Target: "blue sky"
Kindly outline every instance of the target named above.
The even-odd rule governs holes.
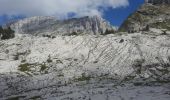
[[[59,18],[67,17],[71,15],[73,15],[73,17],[80,17],[88,15],[101,15],[113,25],[118,26],[120,26],[125,19],[132,13],[145,1],[143,0],[80,0],[76,2],[70,2],[70,0],[1,0],[0,3],[0,23],[1,25],[11,20],[21,19],[26,17],[37,16],[55,16]],[[34,1],[42,1],[42,3],[37,2],[31,3]],[[44,6],[42,9],[37,6]]]
[[[106,19],[113,25],[120,26],[127,17],[132,13],[138,9],[139,6],[140,8],[140,5],[144,3],[144,0],[129,0],[129,6],[125,7],[118,8],[114,9],[111,8],[105,12],[104,17]]]

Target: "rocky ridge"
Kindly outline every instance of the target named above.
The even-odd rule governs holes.
[[[94,35],[105,34],[105,31],[108,30],[115,30],[117,29],[112,26],[106,21],[100,17],[96,16],[88,17],[76,18],[65,20],[57,20],[56,18],[52,17],[34,16],[36,17],[26,18],[24,19],[11,24],[12,25],[9,25],[12,29],[18,33],[26,34],[39,35],[54,35],[52,36],[61,35],[71,35],[76,33],[77,34],[92,34]]]
[[[136,32],[143,31],[148,31],[153,28],[159,29],[163,29],[163,30],[165,29],[169,31],[170,31],[170,25],[169,27],[170,21],[170,8],[169,3],[163,4],[165,3],[161,4],[163,3],[157,3],[157,5],[153,5],[155,4],[149,1],[149,3],[146,3],[141,6],[136,12],[130,15],[124,23],[120,26],[119,31]],[[156,1],[162,1],[160,0],[151,0],[155,2]]]

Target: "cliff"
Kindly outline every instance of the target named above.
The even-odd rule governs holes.
[[[170,30],[170,25],[169,27],[170,21],[170,4],[158,4],[156,5],[152,4],[146,3],[142,5],[137,11],[130,15],[124,23],[120,26],[119,31],[137,32],[142,31],[147,31],[150,29],[148,28],[152,28],[163,29]]]
[[[36,17],[26,18],[24,19],[14,23],[9,26],[18,33],[26,34],[39,35],[71,35],[75,33],[78,34],[94,34],[92,35],[99,34],[105,34],[105,31],[108,30],[116,30],[116,28],[115,28],[111,25],[105,20],[100,17],[96,16],[88,17],[76,18],[65,20],[57,20],[57,19],[53,17],[49,17],[35,16]]]

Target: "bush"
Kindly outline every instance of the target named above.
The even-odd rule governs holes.
[[[106,29],[107,30],[103,33],[105,34],[101,34],[103,35],[114,34],[116,32],[114,30],[110,30]]]
[[[24,64],[22,64],[18,66],[19,68],[17,69],[23,72],[30,71],[30,67],[29,69],[30,64],[26,63]]]
[[[40,70],[41,71],[43,71],[47,69],[47,66],[44,64],[43,64],[39,67],[41,67]]]

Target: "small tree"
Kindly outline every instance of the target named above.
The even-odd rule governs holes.
[[[5,29],[4,30],[1,26],[0,28],[0,32],[2,36],[1,38],[2,40],[14,38],[15,36],[14,31],[9,27]]]
[[[3,32],[3,29],[1,25],[0,27],[0,34],[4,33]]]

